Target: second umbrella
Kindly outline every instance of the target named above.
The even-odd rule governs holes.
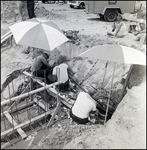
[[[24,45],[28,46],[42,49],[51,51],[52,50],[65,42],[69,40],[62,32],[57,25],[50,21],[43,20],[36,18],[34,18],[29,20],[17,23],[9,27],[13,35],[16,42],[16,44]]]

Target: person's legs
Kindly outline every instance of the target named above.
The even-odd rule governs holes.
[[[46,80],[49,72],[49,70],[45,69],[47,70],[40,70],[36,71],[33,73],[35,76],[44,78],[45,76]]]
[[[89,122],[88,118],[85,118],[83,119],[76,116],[72,113],[72,109],[70,109],[70,117],[76,122],[80,124],[84,124],[88,122]]]
[[[34,1],[27,1],[27,5],[29,17],[30,19],[34,17],[35,17],[34,10]]]
[[[69,79],[65,82],[64,86],[64,90],[68,91],[69,85]]]
[[[65,83],[61,83],[59,86],[59,91],[64,92],[64,91],[68,91],[69,84],[69,80],[68,79]]]

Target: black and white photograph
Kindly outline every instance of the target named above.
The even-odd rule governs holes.
[[[22,1],[6,1],[2,0],[1,3],[1,149],[146,149],[146,1],[75,1],[71,0],[67,1],[45,0],[36,1],[32,0]]]

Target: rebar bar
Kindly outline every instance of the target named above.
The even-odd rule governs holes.
[[[14,102],[15,104],[17,115],[17,120],[19,120],[17,108],[17,106],[16,102]],[[12,82],[13,94],[14,96],[14,88],[13,79]],[[11,108],[12,108],[12,107],[11,106]],[[11,111],[12,111],[12,110],[11,109]]]
[[[9,96],[10,100],[10,104],[12,104],[11,100],[10,91],[10,87],[8,83]],[[14,124],[13,119],[13,115],[11,115],[12,117],[12,124],[14,130]],[[12,112],[12,108],[11,106],[11,110]]]
[[[7,129],[6,126],[5,118],[3,109],[3,105],[2,107],[1,105],[2,111],[4,122],[5,131]]]
[[[114,64],[114,65],[112,77],[111,84],[111,86],[109,94],[107,106],[106,111],[104,125],[106,123],[107,115],[109,107],[110,98],[113,84],[114,74],[116,65],[116,61]]]
[[[13,101],[16,101],[17,99],[26,97],[31,95],[32,94],[37,93],[46,89],[54,86],[60,84],[60,82],[55,82],[55,83],[48,85],[44,87],[38,88],[40,89],[33,90],[30,92],[25,93],[21,95],[11,98],[11,100],[9,99],[6,100],[1,102],[1,106],[2,106]]]

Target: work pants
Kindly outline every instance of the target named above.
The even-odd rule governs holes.
[[[34,10],[34,1],[30,1],[28,0],[27,3],[28,14],[30,19],[35,17]]]
[[[80,118],[76,116],[72,113],[72,107],[70,110],[70,117],[75,121],[80,124],[84,124],[88,122],[89,122],[88,118]]]

